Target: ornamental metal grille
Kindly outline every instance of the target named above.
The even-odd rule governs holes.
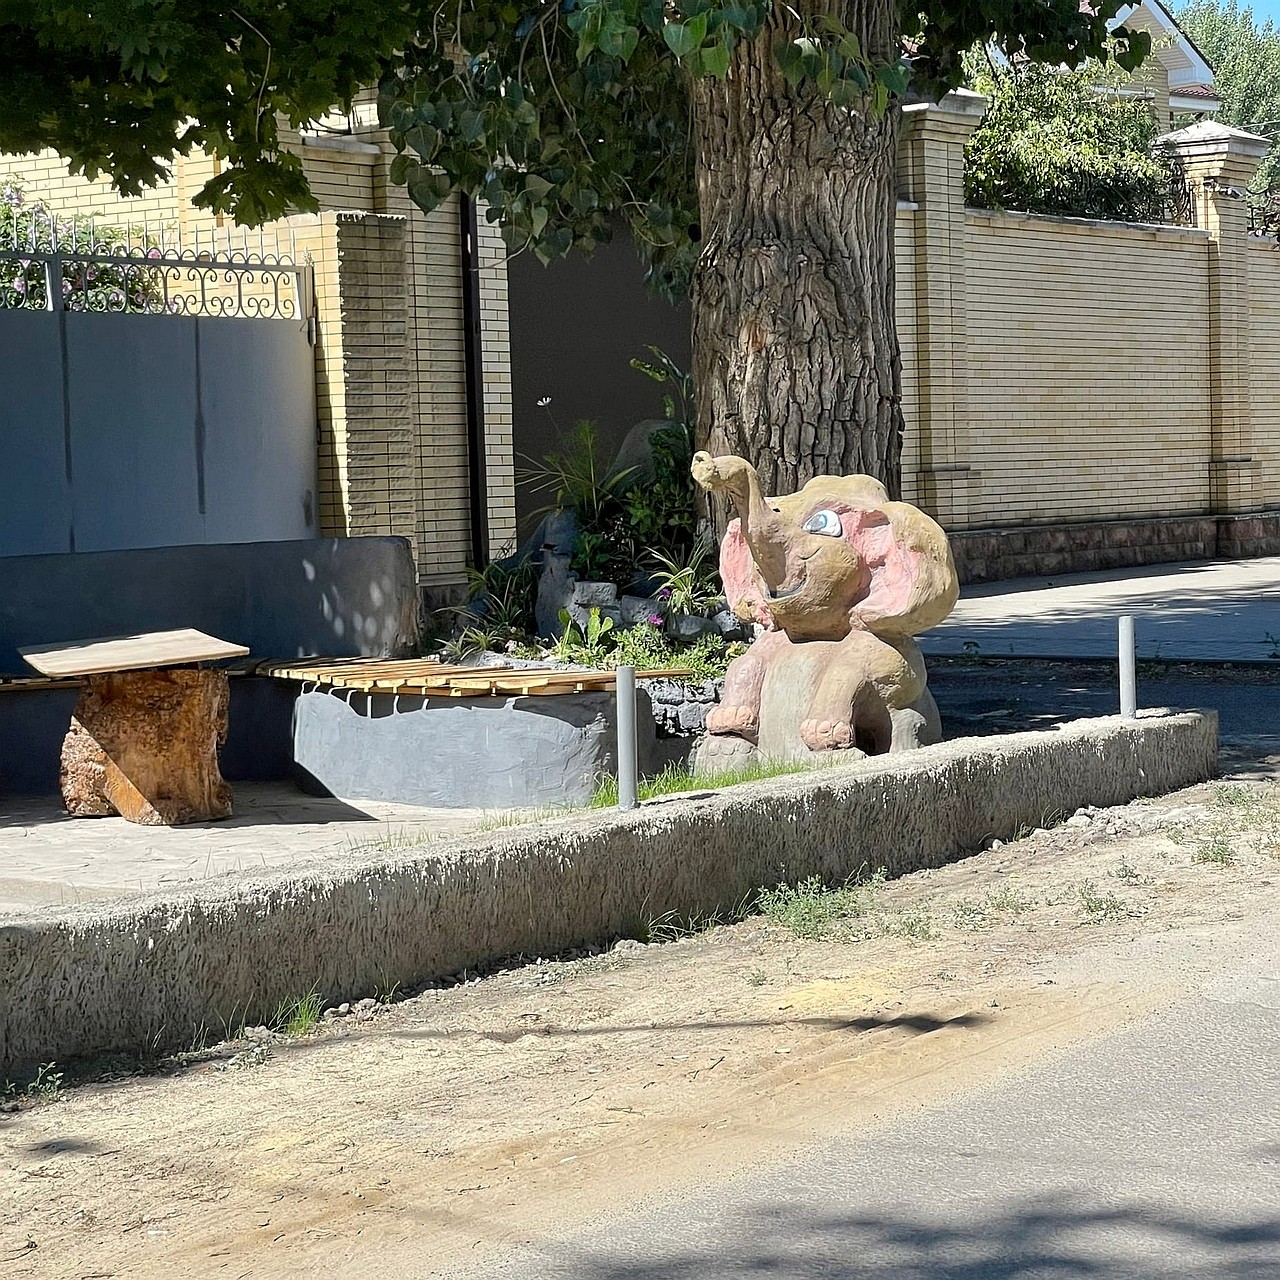
[[[0,309],[12,310],[299,320],[309,315],[306,304],[309,264],[298,262],[293,236],[231,228],[198,233],[185,245],[171,228],[143,224],[129,227],[99,227],[95,219],[61,216],[38,204],[28,209],[0,207]]]

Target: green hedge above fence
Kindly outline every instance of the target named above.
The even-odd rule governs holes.
[[[1157,124],[1149,102],[1100,83],[1088,69],[1072,74],[1035,65],[975,74],[972,86],[990,99],[990,107],[965,148],[965,187],[967,203],[975,207],[1123,221],[1160,222],[1177,220],[1179,176],[1169,158],[1152,154]]]

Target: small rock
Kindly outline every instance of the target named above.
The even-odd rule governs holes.
[[[688,731],[700,731],[705,727],[707,708],[702,703],[685,703],[678,710],[678,722],[680,729]]]
[[[343,1002],[337,1006],[336,1012],[338,1017],[344,1017],[350,1014],[351,1006],[349,1002]]]
[[[685,699],[684,689],[674,681],[667,679],[655,679],[642,682],[653,703],[668,705],[680,705]]]
[[[711,620],[718,632],[727,639],[735,639],[741,637],[743,630],[743,623],[731,611],[723,610],[714,614]]]
[[[376,999],[372,997],[366,997],[355,1003],[356,1010],[363,1012],[372,1010],[376,1008],[378,1003]]]
[[[630,954],[645,950],[645,944],[635,939],[625,938],[618,941],[611,950],[617,954]]]
[[[1092,819],[1089,815],[1082,813],[1077,813],[1068,819],[1065,825],[1077,828],[1092,826]]]
[[[573,584],[572,600],[574,604],[586,608],[596,607],[602,610],[616,606],[618,602],[618,590],[616,585],[610,582],[592,581],[578,581]]]
[[[1047,829],[1042,827],[1038,827],[1031,832],[1031,839],[1049,834]]]
[[[655,598],[630,595],[623,595],[620,601],[620,609],[623,622],[628,626],[645,623],[653,616],[661,617],[663,602]]]
[[[716,630],[716,624],[710,619],[690,614],[679,614],[668,619],[666,627],[668,635],[676,639],[689,641],[696,640],[702,636]]]

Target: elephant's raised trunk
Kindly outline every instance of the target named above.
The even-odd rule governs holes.
[[[755,469],[743,459],[735,456],[714,457],[701,450],[693,457],[691,470],[695,480],[706,491],[723,493],[733,503],[743,535],[766,585],[775,589],[784,582],[786,575],[786,528],[782,517],[764,498]]]

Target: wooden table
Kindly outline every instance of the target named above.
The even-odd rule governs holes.
[[[21,648],[25,661],[48,677],[81,677],[85,681],[62,749],[60,779],[64,802],[73,816],[119,816],[143,825],[171,825],[220,819],[231,814],[231,790],[219,773],[217,753],[227,730],[229,693],[226,671],[203,668],[197,664],[247,655],[248,649],[189,629]]]

